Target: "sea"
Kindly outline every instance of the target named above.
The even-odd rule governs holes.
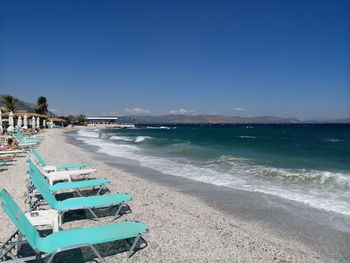
[[[263,193],[302,203],[311,207],[348,216],[350,215],[350,125],[342,124],[337,125],[329,124],[306,124],[266,125],[142,125],[134,129],[110,129],[106,130],[92,129],[79,129],[77,138],[86,144],[96,146],[99,152],[115,157],[127,158],[138,161],[140,165],[156,170],[162,173],[216,185],[247,191]],[[107,136],[99,139],[100,132],[106,132]]]

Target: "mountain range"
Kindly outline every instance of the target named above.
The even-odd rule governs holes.
[[[160,116],[144,115],[135,115],[131,116],[118,117],[119,122],[128,122],[138,124],[292,124],[315,123],[319,124],[322,123],[329,123],[350,124],[350,118],[332,120],[322,121],[313,120],[303,121],[299,120],[295,118],[283,118],[272,116],[246,117],[231,116],[213,115],[164,115]]]
[[[168,115],[163,115],[159,116],[149,115],[136,115],[124,116],[118,117],[118,121],[124,123],[147,124],[291,124],[314,123],[318,124],[325,123],[329,123],[350,124],[350,118],[339,119],[329,120],[314,120],[302,121],[295,118],[284,118],[272,116],[244,117],[234,116],[212,115],[180,115],[182,114],[175,115],[172,114]],[[32,103],[25,102],[21,100],[18,100],[17,105],[17,112],[35,112],[36,105]],[[0,93],[0,107],[4,107],[3,99]],[[49,116],[56,117],[53,113],[49,112]]]
[[[17,103],[16,104],[16,112],[30,112],[35,113],[36,108],[36,104],[26,102],[22,100],[18,99]],[[3,94],[0,94],[0,107],[5,107],[5,105],[3,102]],[[56,117],[54,116],[56,115],[49,111],[47,114],[47,115],[51,117]]]

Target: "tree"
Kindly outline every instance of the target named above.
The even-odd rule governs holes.
[[[40,96],[37,100],[37,104],[36,113],[46,115],[48,111],[48,105],[46,97],[42,96]]]
[[[81,114],[77,116],[76,115],[76,119],[75,117],[76,121],[78,121],[79,123],[83,123],[87,121],[85,120],[87,120],[85,115]]]
[[[16,111],[18,99],[10,95],[3,95],[3,99],[2,101],[5,105],[5,106],[9,112],[10,111],[14,112]]]

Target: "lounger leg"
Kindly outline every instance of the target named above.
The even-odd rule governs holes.
[[[84,197],[79,189],[77,189],[77,192],[80,197]]]
[[[115,215],[115,217],[116,219],[119,214],[121,210],[125,203],[121,203],[118,208]]]
[[[53,260],[56,254],[60,252],[55,252],[52,254],[51,255],[48,260],[48,263],[51,263]]]
[[[90,247],[96,255],[101,261],[102,262],[106,262],[102,257],[100,253],[98,251],[93,245],[89,245]]]
[[[23,240],[23,234],[20,232],[19,232],[17,240],[17,254],[19,252],[22,246]]]
[[[88,209],[93,216],[94,216],[96,220],[100,220],[99,219],[95,213],[93,212],[91,208],[88,208]]]
[[[61,229],[62,224],[63,220],[64,212],[59,212],[58,217],[58,221],[59,229]]]
[[[135,247],[139,240],[141,236],[139,235],[136,237],[135,237],[134,241],[128,253],[128,257],[130,257],[134,252]]]

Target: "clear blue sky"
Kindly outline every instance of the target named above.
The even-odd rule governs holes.
[[[350,1],[329,0],[251,1],[189,1],[153,1],[61,0],[57,1],[15,0],[1,0],[0,5],[0,93],[8,93],[33,103],[39,95],[47,96],[49,104],[58,114],[67,113],[108,114],[116,112],[121,115],[136,113],[162,114],[179,112],[197,114],[217,114],[245,116],[271,115],[304,119],[317,118],[341,118],[350,116]]]

